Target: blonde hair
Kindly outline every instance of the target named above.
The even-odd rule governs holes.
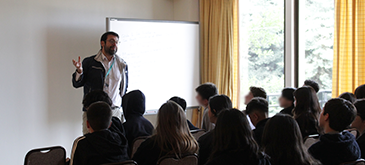
[[[197,142],[190,132],[187,124],[187,120],[184,112],[182,108],[176,103],[172,101],[168,101],[168,102],[162,105],[159,110],[158,113],[156,132],[155,136],[157,144],[160,148],[161,152],[165,152],[169,155],[176,155],[177,158],[180,158],[184,156],[184,154],[192,154],[197,152],[199,147]],[[165,155],[160,155],[163,156]]]

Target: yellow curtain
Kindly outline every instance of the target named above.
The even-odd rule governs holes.
[[[335,22],[334,45],[333,73],[332,80],[333,78],[332,96],[335,97],[344,92],[353,92],[356,87],[360,85],[365,83],[365,14],[365,0],[335,0]]]
[[[238,104],[239,81],[238,77],[238,0],[200,0],[200,15],[201,37],[201,83],[211,82],[217,85],[220,94],[224,94],[230,97],[235,108]]]

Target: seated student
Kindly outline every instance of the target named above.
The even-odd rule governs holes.
[[[255,97],[247,104],[245,113],[248,115],[251,121],[251,122],[255,127],[254,131],[253,129],[253,134],[255,139],[259,146],[261,145],[261,141],[264,128],[269,118],[268,117],[268,103],[266,99],[258,97]]]
[[[110,106],[112,106],[112,101],[108,95],[107,93],[102,90],[95,90],[88,93],[83,100],[83,106],[86,111],[84,111],[83,116],[83,124],[82,122],[83,128],[83,133],[84,135],[88,133],[87,122],[87,110],[89,106],[93,103],[100,101],[102,101],[106,103]],[[109,128],[109,130],[111,130],[113,132],[120,131],[125,137],[125,132],[122,124],[119,118],[113,116],[112,119],[112,124]]]
[[[357,112],[357,116],[356,116],[354,121],[353,121],[351,126],[354,128],[356,128],[360,135],[359,136],[357,139],[358,144],[361,150],[361,158],[365,158],[365,121],[365,99],[360,99],[354,103],[355,108],[356,106]]]
[[[344,163],[354,161],[361,157],[361,152],[359,147],[354,136],[349,132],[344,130],[352,123],[356,116],[356,108],[348,101],[340,98],[336,98],[330,100],[326,103],[322,112],[320,116],[320,120],[319,124],[321,128],[323,128],[325,134],[320,137],[320,141],[312,145],[309,149],[309,153],[315,158],[320,161],[325,165],[331,165]]]
[[[123,96],[122,102],[122,106],[124,114],[126,121],[123,125],[126,133],[126,137],[128,141],[129,147],[130,149],[133,148],[133,143],[135,139],[141,136],[148,136],[152,135],[154,127],[153,126],[148,120],[143,117],[143,116],[145,112],[145,95],[139,90],[135,90],[130,92]]]
[[[301,133],[299,127],[297,123],[290,115],[284,114],[277,114],[268,121],[264,129],[263,137],[262,142],[262,148],[265,153],[270,156],[270,161],[272,165],[316,165],[320,163],[311,156],[303,145],[303,141]]]
[[[125,137],[119,132],[113,132],[107,129],[111,124],[112,115],[112,111],[110,107],[107,103],[103,102],[96,102],[89,106],[87,113],[87,126],[89,133],[81,137],[77,138],[74,142],[71,156],[70,165],[98,165],[108,163],[120,162],[128,160],[127,149],[127,141]]]
[[[260,151],[258,146],[253,137],[251,129],[249,125],[247,117],[240,111],[236,109],[231,109],[229,110],[223,110],[218,116],[214,133],[213,153],[212,153],[208,162],[206,165],[270,165],[268,158]]]
[[[294,92],[295,102],[295,107],[293,111],[294,118],[297,122],[301,131],[302,137],[303,139],[310,135],[317,134],[319,133],[318,128],[318,117],[321,110],[320,111],[320,106],[318,100],[318,98],[315,92],[312,87],[305,86],[300,88],[299,88]]]
[[[172,101],[168,101],[168,102],[162,105],[158,111],[156,133],[151,137],[145,140],[140,146],[136,152],[133,158],[139,165],[155,165],[160,158],[167,155],[173,155],[180,158],[184,155],[197,153],[198,149],[198,144],[195,139],[191,134],[189,129],[186,123],[186,117],[181,107],[176,103]]]
[[[365,84],[358,86],[355,91],[354,93],[356,97],[356,99],[361,99],[365,98]]]
[[[320,89],[318,83],[312,80],[305,80],[304,85],[302,86],[307,86],[312,87],[315,91],[317,94],[319,90]]]
[[[204,107],[202,123],[201,124],[201,128],[205,130],[205,131],[209,131],[213,129],[214,129],[214,124],[209,121],[208,110],[208,104],[209,98],[213,96],[218,94],[218,90],[215,85],[216,84],[210,83],[206,83],[201,85],[196,88],[197,95],[196,98],[199,104]]]
[[[342,93],[340,96],[339,94],[339,98],[342,98],[352,103],[354,103],[356,100],[356,98],[354,94],[349,92],[346,92]]]
[[[181,106],[184,111],[186,111],[186,101],[182,98],[176,96],[171,98],[170,99],[170,100],[175,102]],[[187,123],[189,127],[190,130],[196,130],[199,128],[195,127],[187,118]]]
[[[292,112],[294,108],[294,96],[293,94],[295,90],[295,88],[290,88],[290,87],[288,88],[284,88],[282,91],[282,93],[279,99],[279,103],[280,107],[285,108],[279,112],[282,114],[287,114],[293,116],[293,114]]]
[[[251,86],[249,89],[249,91],[247,95],[245,97],[245,105],[246,105],[250,102],[252,98],[256,97],[260,97],[266,99],[267,97],[267,95],[264,89],[260,87]]]
[[[210,98],[209,101],[208,107],[209,111],[208,113],[209,117],[211,123],[216,123],[218,114],[223,110],[226,109],[231,109],[232,107],[232,103],[229,97],[225,95],[217,95]],[[202,165],[206,163],[212,151],[213,139],[214,129],[210,131],[201,136],[198,141],[199,145],[199,164]]]

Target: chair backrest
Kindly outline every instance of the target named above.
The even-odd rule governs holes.
[[[149,137],[147,136],[142,136],[137,138],[133,141],[133,142],[131,154],[131,158],[132,158],[137,150],[141,144],[142,143]]]
[[[358,159],[358,160],[351,162],[343,163],[339,165],[365,165],[365,160],[363,159]]]
[[[160,158],[157,164],[158,165],[198,165],[198,156],[195,154],[189,154],[180,159],[176,158],[176,156],[174,155],[170,155]]]
[[[305,146],[308,148],[314,144],[315,143],[319,141],[319,135],[317,134],[313,135],[309,135],[305,140],[304,145]]]
[[[102,164],[105,165],[137,165],[137,163],[135,161],[131,160],[127,160],[127,161],[116,163]]]
[[[26,154],[24,165],[63,165],[65,164],[66,156],[66,152],[64,148],[60,146],[54,146],[56,147],[52,147],[44,148],[34,149],[30,151]]]
[[[201,129],[197,129],[199,130],[192,130],[190,131],[192,135],[195,139],[196,140],[198,140],[204,133],[205,135],[205,130]]]

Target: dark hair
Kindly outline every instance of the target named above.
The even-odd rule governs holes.
[[[295,120],[291,116],[283,114],[278,114],[268,120],[263,132],[262,141],[262,147],[263,151],[271,157],[271,164],[275,165],[290,164],[299,164],[304,165],[321,164],[315,160],[307,151],[307,150],[303,145],[303,141],[299,126]]]
[[[298,118],[300,115],[310,113],[314,118],[314,119],[318,121],[318,115],[319,115],[321,110],[320,107],[318,100],[318,98],[313,88],[312,87],[304,86],[302,87],[297,89],[294,93],[296,104],[295,108],[293,110],[294,118]]]
[[[186,110],[186,106],[187,106],[186,102],[183,98],[175,96],[171,98],[170,99],[170,100],[175,102],[176,103],[181,106],[184,111]]]
[[[91,104],[87,112],[87,120],[94,131],[97,131],[107,129],[110,125],[112,117],[112,112],[111,108],[107,103],[103,102],[96,102],[92,104]]]
[[[236,109],[232,109],[228,110],[224,110],[219,113],[214,132],[213,147],[213,151],[211,155],[211,159],[222,153],[243,151],[247,151],[250,155],[246,155],[250,158],[254,160],[258,159],[260,156],[259,146],[254,139],[247,117],[240,111]]]
[[[196,88],[196,92],[202,97],[202,99],[210,100],[208,99],[213,96],[218,94],[218,91],[215,85],[216,84],[210,83],[204,83],[206,84],[202,84]]]
[[[255,111],[259,111],[258,112],[267,114],[268,112],[268,103],[266,99],[258,97],[253,98],[248,104],[247,104],[245,113],[248,115],[249,114]]]
[[[365,84],[358,86],[355,91],[355,93],[354,93],[357,99],[361,99],[365,98]]]
[[[360,99],[356,101],[355,100],[354,106],[355,106],[357,111],[357,115],[361,117],[362,120],[365,120],[365,99]]]
[[[100,42],[103,41],[105,44],[106,42],[106,41],[109,35],[111,35],[116,36],[119,40],[119,35],[116,33],[111,31],[107,31],[109,32],[105,32],[102,36],[101,35]]]
[[[266,99],[267,97],[267,95],[264,89],[260,87],[251,86],[249,89],[253,96],[254,97],[260,97]]]
[[[342,93],[340,96],[339,94],[339,98],[342,98],[352,103],[354,103],[356,100],[355,95],[353,93],[347,92]]]
[[[287,99],[288,100],[295,102],[294,101],[294,96],[293,94],[296,89],[295,88],[287,87],[289,88],[284,88],[281,93],[281,96]]]
[[[305,80],[304,83],[305,86],[309,86],[313,88],[317,94],[318,90],[319,92],[319,87],[318,83],[312,80]]]
[[[209,100],[209,106],[211,110],[212,114],[214,114],[216,116],[223,110],[228,109],[232,109],[232,103],[229,97],[225,95],[215,95],[217,96],[212,96]]]
[[[82,103],[84,107],[84,108],[88,108],[91,104],[95,102],[102,101],[106,103],[110,106],[112,106],[112,101],[108,95],[107,93],[102,90],[96,90],[89,92],[84,98],[82,102]]]
[[[355,118],[357,113],[355,108],[353,104],[346,100],[341,98],[334,98],[332,99],[331,99],[325,104],[323,112],[323,115],[329,114],[329,127],[333,129],[333,130],[340,131],[340,132],[347,128],[352,123]]]

